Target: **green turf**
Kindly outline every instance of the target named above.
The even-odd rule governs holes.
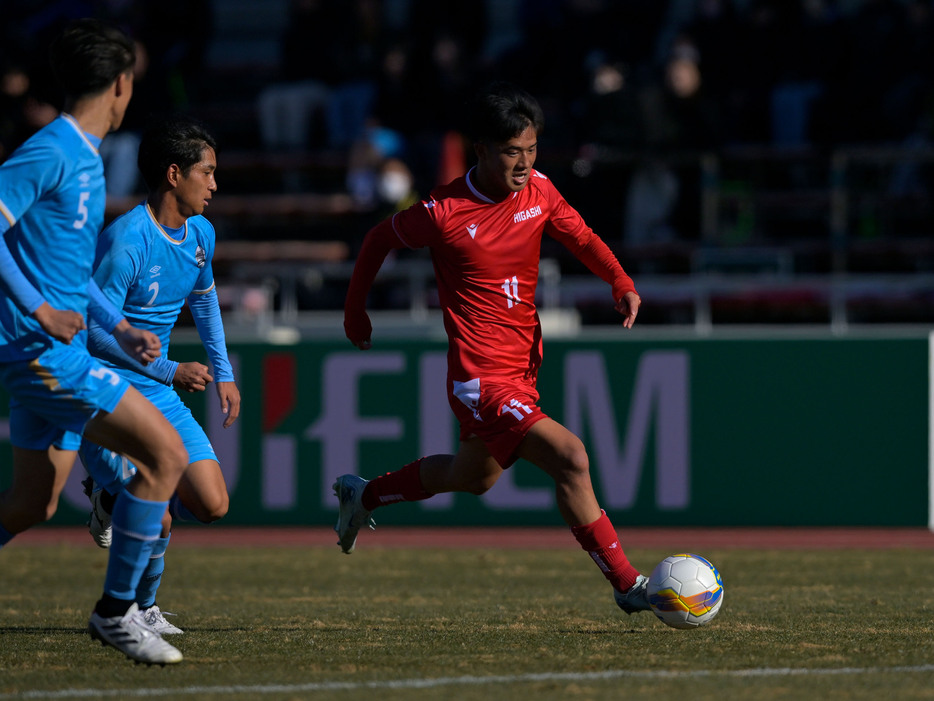
[[[85,635],[86,618],[102,584],[106,554],[92,547],[16,546],[0,552],[0,698],[93,698],[91,690],[114,690],[112,698],[128,698],[132,688],[146,697],[197,699],[360,699],[375,700],[620,699],[934,699],[934,554],[930,551],[801,551],[719,550],[704,552],[722,571],[726,596],[719,617],[707,627],[691,631],[670,630],[648,613],[627,617],[614,606],[608,585],[586,555],[572,546],[560,551],[367,550],[364,544],[349,558],[334,548],[176,548],[169,553],[160,604],[187,633],[171,640],[186,654],[183,664],[166,668],[138,666]],[[630,559],[646,570],[669,552],[633,549]],[[622,676],[600,679],[603,672]]]

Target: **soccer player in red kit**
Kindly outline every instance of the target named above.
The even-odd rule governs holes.
[[[467,174],[438,189],[427,199],[383,221],[368,232],[360,250],[345,303],[345,332],[353,344],[364,350],[371,346],[371,324],[364,305],[376,275],[391,249],[428,247],[431,252],[449,344],[447,386],[450,404],[460,424],[460,446],[456,455],[431,455],[370,481],[354,475],[342,475],[333,486],[341,506],[336,530],[343,553],[352,553],[360,527],[374,525],[370,511],[395,502],[422,500],[443,492],[485,493],[519,457],[541,468],[555,481],[557,506],[578,542],[593,558],[613,587],[617,604],[628,613],[649,609],[645,590],[646,578],[629,563],[610,520],[597,503],[590,478],[588,456],[581,439],[539,409],[536,379],[542,360],[541,324],[534,304],[543,232],[558,240],[612,288],[612,294],[627,329],[634,324],[641,301],[631,280],[607,246],[563,198],[549,179],[533,168],[544,120],[538,101],[520,89],[507,83],[495,83],[475,99],[469,115],[477,163]]]

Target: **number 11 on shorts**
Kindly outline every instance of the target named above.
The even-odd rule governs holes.
[[[519,421],[523,420],[526,416],[531,414],[532,410],[526,405],[513,398],[508,404],[501,405],[501,414],[510,413]]]

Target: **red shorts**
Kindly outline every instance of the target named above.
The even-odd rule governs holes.
[[[504,469],[510,467],[516,460],[515,450],[534,424],[546,416],[537,405],[539,395],[533,384],[525,381],[494,377],[482,379],[477,378],[464,382],[452,381],[449,386],[449,401],[453,411],[460,424],[460,437],[462,441],[474,436],[481,438],[492,456]]]

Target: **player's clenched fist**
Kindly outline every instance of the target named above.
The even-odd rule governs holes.
[[[186,362],[178,364],[173,381],[173,385],[179,389],[190,392],[204,391],[208,383],[213,382],[213,378],[208,367],[198,362]]]

